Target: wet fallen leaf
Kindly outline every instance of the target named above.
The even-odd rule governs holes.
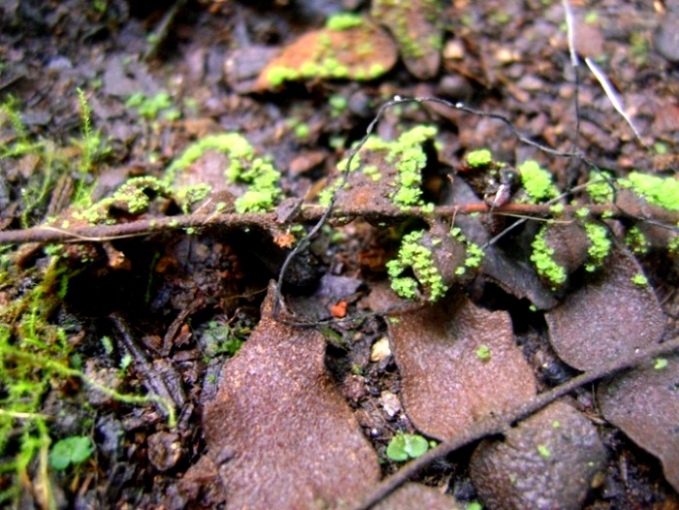
[[[607,264],[582,287],[569,293],[561,304],[544,315],[549,328],[551,343],[560,358],[568,364],[580,370],[591,370],[620,357],[633,354],[636,350],[659,340],[664,330],[665,318],[655,295],[649,285],[637,280],[638,276],[643,276],[643,271],[632,255],[626,250],[614,246]]]
[[[384,31],[367,20],[362,20],[360,25],[341,30],[327,28],[309,32],[285,47],[277,57],[271,60],[261,72],[254,86],[254,90],[261,91],[276,89],[285,82],[309,79],[337,79],[368,80],[376,78],[389,71],[396,64],[397,55],[396,48],[392,40]]]
[[[376,510],[410,510],[414,508],[425,508],[428,510],[457,510],[462,508],[454,498],[441,492],[435,488],[416,483],[407,483],[373,508]]]
[[[324,367],[325,340],[316,330],[290,328],[271,319],[274,286],[271,286],[262,309],[262,320],[236,356],[224,367],[218,394],[206,407],[203,424],[210,457],[218,467],[220,478],[227,491],[229,507],[258,509],[279,508],[304,509],[345,504],[358,498],[380,477],[376,455],[363,436],[346,402]]]
[[[679,412],[679,356],[671,356],[666,359],[652,361],[643,367],[622,375],[600,385],[597,393],[602,413],[606,419],[618,427],[643,449],[660,458],[667,481],[679,492],[679,428],[676,423]]]
[[[531,370],[514,341],[509,315],[504,312],[491,312],[475,305],[461,293],[443,300],[439,304],[426,306],[416,311],[400,315],[388,321],[392,348],[402,379],[402,394],[406,413],[418,430],[432,437],[442,440],[456,436],[476,421],[493,413],[499,414],[530,399],[536,392],[535,381]],[[375,309],[384,309],[400,302],[388,288],[375,288],[371,296],[371,306]],[[477,351],[484,345],[488,350],[488,356],[480,356]]]
[[[597,434],[595,427],[580,413],[568,404],[556,402],[509,431],[505,440],[487,440],[481,443],[474,453],[470,464],[472,481],[486,506],[498,510],[519,510],[529,508],[540,508],[579,509],[586,497],[596,473],[605,467],[606,451]]]

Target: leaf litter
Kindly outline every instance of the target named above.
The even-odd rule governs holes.
[[[228,506],[234,508],[323,508],[353,503],[378,480],[380,472],[376,454],[363,435],[349,407],[326,370],[324,362],[326,343],[322,334],[316,330],[292,328],[272,320],[274,287],[270,286],[262,311],[262,319],[238,354],[223,369],[216,398],[205,407],[203,423],[209,458],[215,465],[228,498]]]

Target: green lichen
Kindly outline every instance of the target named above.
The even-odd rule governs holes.
[[[582,207],[575,212],[576,216],[582,219],[586,218],[590,213],[590,210],[587,208],[586,207]]]
[[[553,455],[552,454],[549,448],[545,445],[540,444],[537,447],[538,454],[542,457],[546,459],[551,457]]]
[[[437,131],[434,126],[417,126],[403,133],[397,140],[389,142],[375,136],[370,136],[363,145],[362,151],[385,151],[384,162],[393,165],[397,173],[388,196],[395,205],[402,209],[407,209],[411,207],[423,207],[433,212],[433,205],[425,204],[422,198],[422,171],[428,161],[422,146],[426,141],[433,139]],[[382,177],[377,170],[369,165],[362,170],[376,181]],[[360,159],[360,152],[352,160],[351,172],[361,168]],[[349,159],[343,159],[337,166],[338,170],[342,173],[346,168]],[[324,194],[326,201],[330,191]]]
[[[276,66],[267,70],[266,79],[273,88],[279,88],[284,82],[297,80],[301,75],[301,73],[295,69],[282,66]]]
[[[628,231],[625,237],[625,243],[635,254],[639,255],[643,255],[647,253],[650,247],[650,243],[646,237],[641,231],[638,226],[635,225]]]
[[[645,275],[641,273],[636,273],[631,279],[632,282],[636,285],[644,287],[642,286],[648,286],[648,280]]]
[[[413,206],[423,205],[421,198],[422,169],[426,166],[427,158],[422,146],[427,140],[431,140],[436,134],[437,130],[432,126],[417,126],[402,134],[396,141],[389,144],[386,162],[394,164],[398,172],[396,181],[397,189],[391,196],[393,203],[403,209]]]
[[[465,246],[465,254],[466,256],[464,264],[455,270],[455,274],[458,276],[464,275],[468,269],[475,269],[479,267],[483,259],[485,254],[479,245],[468,240],[462,233],[461,229],[458,227],[453,227],[450,231],[450,235]]]
[[[602,225],[595,223],[589,222],[584,225],[589,241],[590,245],[588,249],[588,258],[589,262],[585,265],[587,271],[592,272],[600,267],[610,252],[612,244],[609,238],[607,229]]]
[[[586,187],[587,192],[594,203],[599,204],[610,203],[614,197],[614,189],[612,183],[612,177],[607,173],[602,172],[595,175],[590,175],[590,180]]]
[[[534,264],[539,275],[547,281],[554,288],[561,286],[567,281],[567,275],[565,269],[554,261],[554,249],[549,246],[546,239],[547,228],[543,227],[536,236],[531,246],[533,250],[530,259]]]
[[[357,27],[362,26],[364,22],[361,16],[351,13],[343,12],[345,13],[338,13],[331,16],[327,19],[325,25],[327,29],[335,31],[342,31]]]
[[[413,299],[417,297],[420,285],[428,295],[429,301],[434,302],[441,298],[449,288],[443,283],[443,279],[435,265],[431,250],[420,243],[425,231],[415,231],[404,236],[396,259],[387,262],[387,271],[391,281],[391,288],[400,296],[407,299]],[[402,275],[409,269],[413,271],[414,277]]]
[[[109,216],[109,211],[113,208],[132,214],[140,214],[147,211],[153,200],[156,196],[168,197],[172,195],[172,190],[166,183],[154,177],[144,176],[129,179],[111,196],[103,199],[91,206],[73,213],[74,218],[84,220],[91,224],[104,223],[109,223],[113,221]]]
[[[519,172],[524,189],[531,199],[538,202],[552,199],[560,195],[557,189],[553,184],[551,174],[540,166],[536,161],[528,160],[521,164],[519,168]]]
[[[280,178],[280,174],[268,159],[256,156],[256,152],[250,143],[241,135],[237,133],[226,133],[206,137],[188,147],[182,155],[167,170],[166,181],[172,182],[178,173],[201,157],[206,151],[211,150],[222,152],[228,156],[229,162],[225,172],[225,177],[229,182],[246,184],[248,186],[244,194],[235,201],[235,208],[238,213],[255,212],[266,212],[272,210],[281,192],[278,182]]]
[[[493,162],[492,155],[490,151],[486,149],[481,149],[470,152],[466,157],[467,163],[471,168],[476,168],[489,166]]]
[[[660,177],[637,172],[631,172],[626,179],[619,180],[621,186],[631,189],[646,199],[649,203],[663,208],[668,210],[679,211],[679,180],[673,177]]]
[[[491,350],[489,346],[485,344],[481,344],[476,351],[476,355],[478,359],[484,362],[490,361],[491,357]]]

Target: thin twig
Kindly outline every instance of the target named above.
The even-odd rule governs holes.
[[[354,510],[367,510],[382,500],[388,495],[431,463],[446,456],[463,447],[486,437],[501,434],[519,421],[527,418],[556,400],[583,386],[613,375],[623,370],[631,368],[660,355],[665,355],[679,348],[679,336],[661,344],[657,344],[642,350],[628,357],[607,363],[601,367],[582,374],[561,385],[536,396],[529,401],[498,417],[491,417],[478,421],[465,432],[440,444],[422,456],[414,460],[381,482]]]

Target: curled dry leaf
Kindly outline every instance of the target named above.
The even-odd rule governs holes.
[[[417,483],[407,483],[374,507],[374,510],[410,510],[416,508],[425,508],[428,510],[459,510],[463,508],[453,497],[442,493],[437,489]]]
[[[666,480],[679,492],[679,428],[677,422],[679,415],[679,356],[674,355],[664,360],[657,360],[643,367],[621,375],[600,385],[597,393],[602,413],[606,419],[618,427],[642,448],[661,459]]]
[[[607,264],[582,287],[571,292],[559,306],[545,314],[550,334],[551,343],[559,357],[568,364],[580,370],[590,370],[621,357],[632,355],[636,350],[659,340],[664,330],[665,318],[655,295],[649,285],[642,280],[643,271],[632,255],[625,249],[614,247]]]
[[[492,414],[499,414],[530,399],[537,392],[533,373],[514,342],[510,318],[506,312],[493,312],[477,307],[461,293],[445,299],[434,305],[427,305],[416,311],[394,317],[389,322],[389,332],[393,351],[402,379],[402,394],[406,413],[418,430],[432,437],[442,440],[455,437],[476,421]],[[389,289],[383,287],[374,289],[370,301],[373,309],[382,309],[401,303]]]
[[[341,30],[328,28],[309,32],[284,48],[278,56],[271,60],[261,72],[254,86],[255,91],[273,90],[281,86],[284,82],[311,79],[339,79],[368,80],[376,78],[389,71],[397,61],[396,47],[390,37],[383,30],[366,20],[361,20],[357,26]]]
[[[271,318],[274,288],[272,284],[264,304],[260,323],[237,355],[225,365],[216,399],[206,406],[203,423],[210,458],[218,466],[219,478],[227,491],[229,508],[270,509],[336,507],[341,500],[345,504],[356,500],[378,480],[380,473],[376,455],[361,433],[358,425],[332,379],[326,372],[324,362],[325,342],[321,333],[311,329],[296,329],[276,322]]]
[[[520,510],[528,508],[543,509],[554,508],[575,510],[581,508],[596,474],[606,466],[606,451],[597,434],[595,427],[580,413],[568,404],[556,402],[507,432],[505,440],[486,440],[479,445],[472,457],[470,466],[472,481],[486,506],[498,510]]]

